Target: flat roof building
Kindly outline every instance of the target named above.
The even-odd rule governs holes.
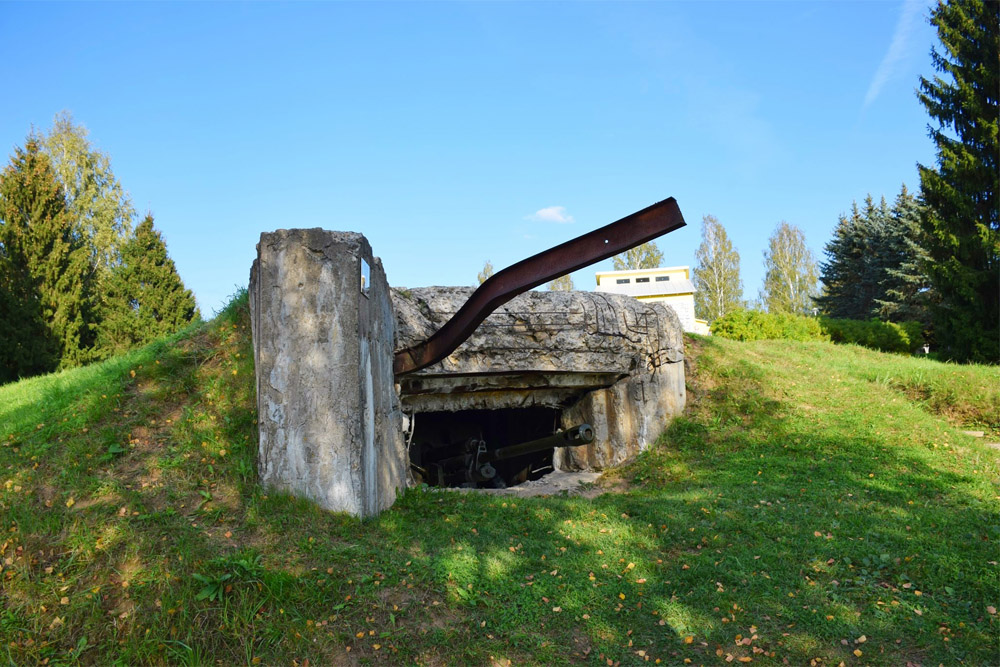
[[[685,331],[708,335],[708,321],[696,319],[694,308],[694,297],[695,287],[691,281],[689,267],[684,266],[643,269],[596,272],[597,287],[595,291],[627,295],[643,301],[659,301],[671,306],[676,312]]]

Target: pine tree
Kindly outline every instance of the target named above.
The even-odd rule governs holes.
[[[25,331],[39,332],[41,326],[49,332],[38,342],[31,342],[22,355],[29,372],[49,371],[53,366],[70,367],[86,361],[93,338],[88,309],[92,273],[86,250],[73,232],[72,224],[66,212],[64,196],[47,157],[41,152],[37,137],[29,137],[24,148],[18,148],[0,179],[0,240],[8,263],[12,300],[23,315],[36,315],[41,319],[23,324]]]
[[[817,273],[816,263],[812,253],[806,245],[803,232],[799,228],[782,221],[769,239],[769,248],[764,252],[766,272],[763,288],[760,295],[761,304],[771,313],[784,313],[807,314],[812,313],[812,301],[816,291]]]
[[[572,278],[568,273],[553,280],[548,283],[548,289],[551,291],[573,291],[575,288]]]
[[[162,335],[175,332],[199,317],[194,297],[184,286],[172,260],[168,256],[166,247],[160,234],[154,228],[153,215],[147,215],[135,230],[134,236],[121,248],[121,259],[108,280],[103,317],[100,326],[97,347],[102,355],[118,353],[149,342]]]
[[[660,266],[663,259],[663,255],[654,242],[647,242],[614,256],[612,259],[614,270],[631,270],[657,268]]]
[[[734,249],[725,229],[715,216],[707,215],[703,217],[702,241],[695,253],[696,265],[693,271],[693,282],[696,289],[694,297],[696,314],[710,322],[724,315],[743,306],[743,288],[740,276],[739,253]]]
[[[58,365],[59,345],[43,320],[38,296],[26,268],[15,266],[0,247],[0,384],[48,372],[55,369]],[[2,236],[4,223],[0,220],[0,236]]]
[[[939,127],[928,127],[937,148],[937,168],[919,166],[923,199],[928,208],[922,222],[929,261],[926,267],[938,301],[932,307],[934,339],[943,355],[956,360],[999,362],[1000,354],[1000,207],[996,196],[1000,188],[998,122],[1000,115],[1000,68],[997,61],[1000,50],[1000,4],[982,0],[953,0],[936,4],[929,21],[937,28],[943,51],[932,50],[933,66],[947,78],[921,79],[919,98]]]
[[[863,320],[874,318],[896,321],[915,319],[922,321],[920,303],[926,299],[926,279],[920,264],[922,252],[918,244],[917,216],[920,205],[907,191],[904,185],[891,210],[883,197],[877,206],[869,194],[862,210],[853,202],[850,216],[841,216],[832,239],[825,247],[826,261],[820,264],[823,294],[813,299],[824,313],[833,317]]]
[[[832,238],[823,249],[828,260],[820,263],[821,278],[824,293],[813,300],[824,314],[838,318],[867,319],[868,315],[864,312],[856,286],[863,272],[863,265],[866,260],[865,222],[855,202],[853,201],[850,216],[840,216]]]
[[[910,194],[904,184],[894,203],[890,216],[889,234],[885,241],[883,253],[887,260],[886,270],[880,285],[881,297],[877,299],[879,317],[884,320],[899,322],[904,321],[917,321],[928,325],[928,307],[933,297],[926,271],[929,257],[921,245],[921,234],[920,219],[922,208],[916,197]]]
[[[876,206],[872,197],[868,194],[862,214],[863,226],[862,233],[864,256],[859,277],[855,287],[857,294],[858,311],[856,319],[869,319],[878,316],[879,308],[878,301],[883,295],[882,283],[888,275],[887,270],[892,261],[889,255],[888,240],[890,236],[890,211],[884,196]]]

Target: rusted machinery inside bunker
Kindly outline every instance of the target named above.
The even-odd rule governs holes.
[[[420,415],[421,427],[414,429],[415,438],[409,449],[411,466],[417,480],[438,486],[475,486],[491,488],[504,488],[539,478],[553,469],[553,452],[555,448],[586,445],[593,441],[593,429],[586,423],[565,430],[559,429],[557,412],[546,408],[529,408],[514,411],[488,410],[425,413]]]

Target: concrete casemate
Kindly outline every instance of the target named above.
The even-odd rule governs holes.
[[[370,517],[391,506],[406,481],[407,463],[401,424],[402,416],[392,374],[394,320],[385,273],[362,234],[314,229],[294,229],[262,234],[249,285],[256,369],[259,430],[259,473],[262,484],[313,500],[323,508]]]

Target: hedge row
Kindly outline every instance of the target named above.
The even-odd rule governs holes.
[[[910,321],[900,323],[886,322],[875,319],[864,321],[827,318],[820,318],[820,325],[834,343],[851,343],[887,352],[906,353],[915,353],[924,345],[923,328],[920,322]]]
[[[778,339],[805,341],[822,340],[860,345],[885,352],[914,353],[923,345],[922,324],[915,322],[891,323],[875,319],[863,321],[822,317],[816,318],[790,314],[775,314],[752,310],[736,310],[714,321],[711,326],[712,334],[731,339],[743,341]]]

